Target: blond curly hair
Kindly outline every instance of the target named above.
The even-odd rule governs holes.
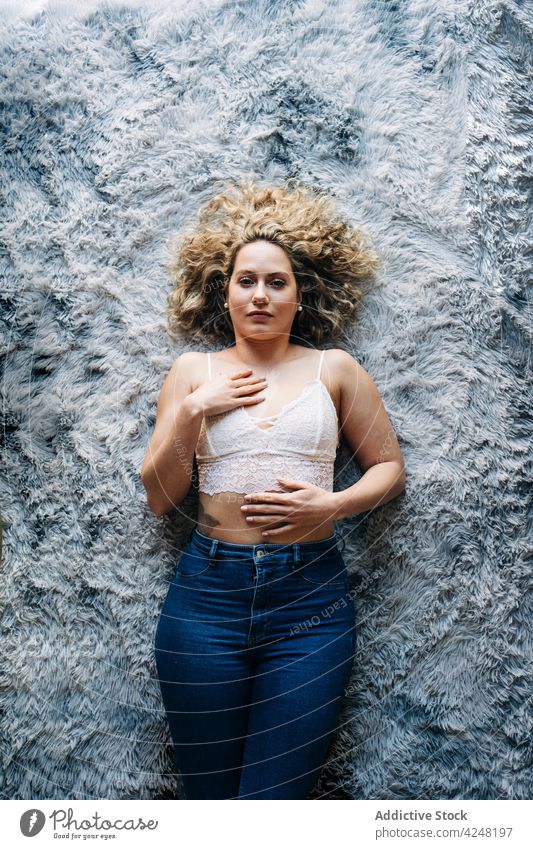
[[[339,217],[333,197],[291,178],[278,187],[261,187],[250,179],[226,188],[201,207],[195,231],[179,235],[171,248],[171,260],[166,266],[174,286],[168,297],[167,323],[170,335],[176,338],[183,329],[233,343],[234,336],[232,324],[224,302],[237,253],[243,245],[259,240],[268,240],[283,248],[289,257],[302,301],[303,311],[296,313],[291,334],[318,346],[325,339],[337,336],[351,320],[364,293],[357,284],[373,280],[382,260],[367,244],[363,233],[350,227]]]

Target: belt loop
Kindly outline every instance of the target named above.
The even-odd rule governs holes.
[[[300,562],[300,544],[296,543],[294,544],[293,545],[293,562],[296,567],[298,567]]]
[[[219,542],[219,540],[217,539],[213,539],[209,555],[209,561],[208,566],[212,568],[214,558],[215,558],[216,553]]]

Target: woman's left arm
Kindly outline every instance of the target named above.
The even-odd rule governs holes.
[[[362,477],[353,485],[344,490],[331,493],[332,519],[340,519],[366,511],[386,503],[405,491],[406,476],[404,461],[397,438],[376,385],[366,371],[350,354],[335,348],[335,356],[331,365],[339,376],[341,392],[340,405],[340,422],[343,435],[350,447],[363,473]]]

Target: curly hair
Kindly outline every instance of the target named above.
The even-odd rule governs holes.
[[[168,297],[167,323],[170,336],[178,336],[181,329],[234,342],[233,328],[228,312],[224,307],[225,293],[239,249],[246,244],[259,240],[269,240],[284,249],[290,260],[304,309],[296,313],[291,334],[318,346],[325,338],[336,337],[351,320],[364,294],[358,285],[365,280],[372,280],[381,264],[380,258],[366,243],[362,233],[349,227],[338,215],[334,198],[291,177],[281,187],[260,187],[251,180],[231,186],[205,203],[199,212],[195,232],[178,235],[167,268],[174,285]]]

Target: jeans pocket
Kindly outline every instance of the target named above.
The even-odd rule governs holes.
[[[204,574],[210,569],[212,561],[208,555],[195,548],[188,546],[183,552],[178,562],[175,575],[181,579],[189,579],[198,577]]]
[[[347,568],[339,551],[328,552],[328,554],[321,557],[317,556],[310,558],[307,562],[305,561],[295,568],[295,574],[302,580],[315,586],[321,585],[333,588],[348,589]]]

